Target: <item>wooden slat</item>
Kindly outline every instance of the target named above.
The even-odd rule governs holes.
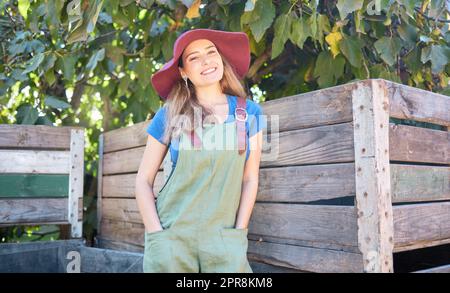
[[[103,151],[106,153],[144,146],[146,145],[148,134],[146,130],[148,126],[151,122],[151,120],[147,120],[128,127],[124,127],[106,132],[104,134],[104,146]]]
[[[248,251],[248,259],[254,261],[259,261],[273,265],[312,272],[331,273],[358,272],[362,272],[363,266],[362,255],[358,254],[334,250],[321,249],[291,245],[287,245],[260,241],[262,242],[249,240]]]
[[[412,87],[384,80],[376,80],[386,84],[387,89],[390,100],[390,116],[401,119],[409,119],[437,124],[446,126],[450,126],[450,97],[417,88]]]
[[[340,206],[324,206],[293,204],[261,203],[256,203],[253,210],[249,225],[249,233],[264,235],[281,238],[295,239],[314,242],[321,242],[345,246],[357,246],[357,240],[356,213],[354,207]]]
[[[84,206],[79,207],[80,199],[82,204],[83,191],[84,173],[84,130],[77,129],[73,129],[71,134],[70,153],[71,154],[69,163],[70,169],[69,180],[68,219],[71,226],[71,238],[78,238],[82,237],[82,218],[79,218],[79,209]]]
[[[117,175],[103,176],[103,188],[102,197],[105,198],[113,197],[116,198],[135,198],[135,185],[136,173],[131,174],[125,174]],[[164,175],[162,171],[158,171],[156,176],[153,188],[154,193],[158,192],[162,187],[164,183]]]
[[[82,127],[62,126],[33,125],[3,124],[0,127],[0,148],[16,148],[14,149],[22,148],[45,149],[70,149],[70,141],[71,129],[83,129]]]
[[[393,194],[392,202],[414,202],[427,201],[450,200],[450,167],[441,167],[417,165],[405,165],[391,164],[391,176],[392,196]]]
[[[450,133],[446,131],[442,131],[404,125],[397,125],[391,124],[390,127],[389,144],[390,160],[410,162],[417,162],[443,164],[450,164]]]
[[[0,150],[0,173],[24,173],[57,174],[69,174],[69,167],[70,151],[47,151],[25,150]]]
[[[142,217],[140,213],[138,208],[136,199],[132,198],[103,198],[102,203],[102,219],[107,219],[126,222],[135,223],[142,223]]]
[[[126,150],[113,152],[109,153],[104,153],[103,160],[103,175],[111,175],[116,174],[137,172],[141,161],[144,154],[145,146]],[[164,160],[160,166],[159,170],[163,170]]]
[[[439,202],[435,203],[394,206],[394,239],[396,247],[407,246],[413,244],[423,243],[424,245],[428,242],[450,238],[450,202]]]
[[[121,240],[115,241],[117,240],[111,240],[100,236],[96,236],[97,243],[97,247],[98,247],[111,250],[115,250],[131,252],[135,252],[142,253],[144,252],[144,248],[143,244],[141,245],[137,245],[129,244],[121,242]]]
[[[140,246],[144,246],[144,224],[117,221],[106,219],[102,219],[101,224],[101,229],[102,233],[100,236],[104,239],[112,240],[126,244],[136,245]]]
[[[323,125],[340,123],[352,121],[351,98],[351,92],[356,83],[355,82],[346,84],[292,96],[280,98],[262,103],[261,105],[264,113],[268,119],[268,126],[274,119],[278,119],[279,131],[284,131]]]
[[[305,129],[286,131],[279,133],[279,139],[276,139],[277,134],[273,134],[269,140],[265,140],[270,142],[272,149],[269,154],[263,153],[261,160],[261,167],[310,164],[335,163],[350,162],[354,160],[353,145],[353,128],[352,123],[342,123],[333,125],[323,126]]]
[[[0,174],[0,198],[25,198],[48,197],[68,197],[68,191],[69,177],[68,175],[48,174]]]
[[[352,93],[354,130],[355,173],[357,225],[358,246],[363,256],[364,266],[364,272],[393,272],[393,225],[389,157],[389,103],[383,82],[369,80],[360,82]]]
[[[350,196],[354,196],[355,192],[354,173],[354,163],[341,163],[339,164],[300,166],[294,166],[271,168],[262,168],[259,173],[259,183],[257,201],[285,202],[298,203],[332,199]]]
[[[101,227],[100,223],[102,218],[102,208],[103,186],[103,176],[103,166],[104,144],[104,135],[103,133],[99,135],[99,139],[98,144],[99,145],[98,152],[99,158],[98,162],[97,183],[97,234],[100,235],[101,233]]]
[[[59,222],[63,223],[68,221],[67,209],[68,203],[68,198],[58,198],[56,199],[16,199],[0,200],[0,226],[6,226],[14,223],[21,224],[25,223],[30,224],[38,224],[52,222]]]

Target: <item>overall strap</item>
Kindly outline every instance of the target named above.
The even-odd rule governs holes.
[[[248,118],[248,114],[246,110],[246,99],[242,97],[237,97],[237,105],[234,112],[236,123],[237,130],[237,134],[238,150],[240,156],[246,151],[246,129],[245,122]],[[193,129],[190,134],[190,139],[192,144],[195,148],[199,148],[201,145],[201,141],[197,133]]]

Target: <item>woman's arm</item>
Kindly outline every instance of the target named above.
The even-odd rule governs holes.
[[[168,148],[167,146],[161,143],[149,134],[146,146],[137,174],[135,184],[135,195],[140,213],[142,217],[146,232],[154,232],[163,229],[160,222],[159,217],[157,213],[153,188],[154,180],[161,164],[167,152]]]
[[[235,228],[247,228],[256,199],[257,191],[258,187],[259,171],[260,160],[262,151],[263,131],[261,130],[255,135],[249,138],[250,150],[249,156],[246,163],[244,168],[243,181],[240,203],[236,221]]]

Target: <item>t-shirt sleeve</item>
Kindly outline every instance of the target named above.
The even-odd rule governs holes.
[[[254,102],[250,102],[250,103],[248,111],[249,118],[248,116],[249,124],[249,137],[251,137],[256,134],[260,131],[267,128],[267,122],[266,117],[263,112],[262,108],[258,103]]]
[[[156,139],[161,143],[166,145],[168,144],[163,143],[163,137],[165,129],[166,108],[165,107],[161,107],[155,114],[147,128],[147,133],[152,136]]]

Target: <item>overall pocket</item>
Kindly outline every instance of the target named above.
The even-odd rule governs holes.
[[[172,251],[170,233],[169,229],[165,229],[154,232],[145,232],[144,254],[143,263],[143,272],[168,272],[170,268],[170,263],[172,256]]]
[[[222,238],[229,260],[229,272],[240,273],[251,273],[252,271],[247,258],[248,242],[248,228],[243,229],[233,228],[221,228],[221,234]]]

